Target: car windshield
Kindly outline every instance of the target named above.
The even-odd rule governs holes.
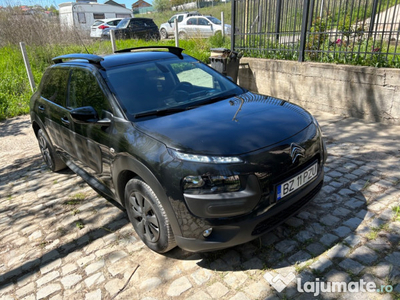
[[[128,18],[126,19],[122,19],[118,24],[116,27],[118,29],[122,28],[126,28],[129,23],[130,19]]]
[[[211,16],[207,16],[206,18],[210,20],[213,24],[220,25],[221,23],[221,21],[220,20],[216,18]]]
[[[213,69],[191,58],[186,58],[183,60],[176,58],[177,59],[161,60],[140,63],[122,66],[108,70],[103,75],[129,118],[135,119],[140,115],[152,115],[152,111],[158,113],[163,111],[174,112],[181,110],[189,109],[212,102],[243,94],[245,91],[230,80]]]

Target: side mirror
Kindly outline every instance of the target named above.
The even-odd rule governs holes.
[[[92,106],[84,106],[86,107],[81,107],[71,110],[70,114],[74,122],[80,124],[97,124],[103,126],[109,126],[111,123],[110,119],[107,118],[100,120],[96,111]]]
[[[89,106],[84,106],[86,107],[81,107],[71,110],[70,114],[74,122],[81,124],[90,123],[96,123],[98,120],[98,115],[96,111],[93,107]]]

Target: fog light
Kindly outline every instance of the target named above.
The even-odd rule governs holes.
[[[209,237],[211,234],[213,229],[211,228],[207,228],[209,229],[204,230],[203,235],[205,238]]]

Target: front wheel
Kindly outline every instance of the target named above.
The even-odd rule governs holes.
[[[42,157],[47,166],[54,172],[64,169],[66,166],[65,164],[57,154],[56,154],[54,149],[51,143],[42,129],[39,129],[37,133],[37,137]]]
[[[136,232],[145,244],[152,250],[159,253],[164,253],[174,248],[176,245],[169,221],[164,209],[154,191],[143,181],[139,178],[134,178],[128,182],[125,188],[125,202],[128,216]]]

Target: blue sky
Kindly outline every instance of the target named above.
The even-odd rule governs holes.
[[[39,4],[37,5],[46,6],[55,5],[58,9],[58,4],[66,2],[74,2],[76,1],[60,0],[0,0],[0,6],[17,5],[30,5],[28,6]],[[138,0],[113,0],[118,3],[123,4],[125,4],[127,8],[131,8],[132,4]],[[98,0],[98,3],[103,3],[107,1],[108,0]],[[144,0],[147,2],[151,4],[153,0]]]

